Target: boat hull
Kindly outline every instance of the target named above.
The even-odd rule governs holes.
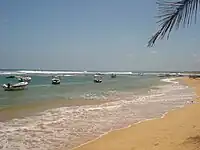
[[[54,82],[52,81],[53,86],[54,85],[57,85],[61,83],[59,82]]]
[[[60,79],[57,77],[52,79],[52,83],[53,85],[57,85],[61,83]]]
[[[94,83],[102,83],[102,80],[94,80]]]
[[[21,82],[31,82],[31,79],[25,79],[19,78],[18,81]]]
[[[19,91],[27,89],[27,87],[22,87],[14,88],[10,87],[12,88],[4,88],[4,91]]]
[[[116,75],[111,75],[111,78],[116,78]]]
[[[15,78],[15,76],[8,76],[6,77],[7,79],[11,78]]]
[[[27,88],[28,82],[19,82],[21,83],[13,84],[14,85],[7,83],[9,84],[3,84],[2,86],[5,91],[16,91],[25,90]]]

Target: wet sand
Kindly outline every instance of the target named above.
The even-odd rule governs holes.
[[[103,103],[110,102],[107,100],[103,100],[85,99],[77,99],[69,100],[63,99],[58,99],[56,100],[40,101],[23,105],[16,106],[5,108],[0,109],[0,121],[4,121],[9,120],[15,118],[21,118],[33,115],[36,113],[44,111],[49,109],[63,107],[75,106],[90,105],[98,105]]]
[[[171,111],[161,119],[156,119],[136,124],[128,128],[115,131],[109,133],[103,136],[97,140],[95,140],[77,148],[74,150],[200,150],[200,118],[199,120],[200,113],[200,104],[195,102],[200,102],[200,98],[197,98],[193,104],[185,106],[185,107],[177,110]],[[183,78],[183,81],[190,86],[194,88],[198,96],[200,96],[200,80],[196,79]]]

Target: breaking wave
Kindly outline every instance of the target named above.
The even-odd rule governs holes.
[[[94,74],[98,73],[108,75],[112,74],[123,75],[130,75],[134,73],[130,72],[99,72],[83,71],[53,71],[43,70],[45,71],[37,70],[19,70],[17,71],[0,71],[0,75],[5,75],[20,74],[27,74],[42,75],[54,75],[52,74],[63,75],[67,76],[74,75],[79,75]]]
[[[149,90],[148,93],[141,95],[135,95],[131,92],[114,92],[107,98],[114,101],[98,105],[84,106],[74,106],[50,109],[33,116],[26,117],[21,119],[14,119],[4,122],[0,122],[0,149],[7,150],[18,150],[16,149],[24,150],[33,149],[42,150],[51,150],[60,149],[64,147],[69,149],[93,139],[111,130],[122,128],[139,121],[159,116],[172,109],[178,108],[183,106],[195,96],[194,92],[186,86],[180,84],[173,79],[163,79],[164,82],[169,82],[170,84],[159,86],[158,88]]]

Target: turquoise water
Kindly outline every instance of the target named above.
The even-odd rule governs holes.
[[[75,76],[65,76],[61,77],[61,85],[51,85],[51,76],[31,76],[32,80],[28,86],[28,89],[23,91],[7,92],[0,88],[0,107],[7,107],[17,105],[47,100],[54,100],[59,99],[70,100],[74,98],[83,98],[94,99],[101,98],[101,96],[107,96],[109,91],[113,91],[117,92],[122,91],[133,91],[138,92],[136,91],[144,90],[149,88],[153,85],[161,84],[160,79],[154,76],[136,76],[122,75],[118,75],[117,78],[112,79],[108,74],[103,77],[103,83],[97,84],[93,82],[93,76],[91,75],[83,76],[85,75],[79,75]],[[14,83],[19,82],[15,79],[6,79],[5,76],[0,76],[0,84],[8,83],[9,82]]]
[[[13,149],[28,150],[32,149],[43,150],[71,149],[90,140],[92,140],[109,131],[126,127],[136,122],[161,116],[170,110],[182,107],[195,96],[193,90],[186,86],[180,83],[175,79],[166,79],[162,80],[154,75],[149,75],[139,76],[121,73],[115,79],[111,79],[108,74],[103,77],[103,82],[100,84],[93,83],[93,74],[76,73],[74,77],[71,72],[61,72],[69,76],[62,77],[61,81],[61,85],[51,85],[51,76],[53,72],[44,72],[36,75],[34,71],[29,71],[29,75],[33,78],[26,91],[20,91],[7,92],[0,88],[0,138],[0,149],[9,150]],[[6,79],[5,76],[0,76],[0,84],[11,82],[10,79]],[[1,74],[11,74],[5,71]],[[88,101],[93,102],[93,104],[84,102]],[[13,83],[18,81],[12,79]],[[72,106],[70,103],[75,102]]]

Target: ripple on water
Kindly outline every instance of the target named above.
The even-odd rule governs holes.
[[[160,116],[167,111],[173,108],[182,107],[189,99],[190,101],[195,94],[188,87],[175,83],[162,86],[157,89],[150,90],[148,94],[137,96],[130,92],[115,93],[108,97],[108,99],[119,100],[98,105],[86,106],[74,106],[51,109],[40,113],[35,116],[31,116],[19,119],[14,119],[4,122],[0,122],[0,149],[7,150],[29,150],[27,149],[36,150],[50,150],[61,149],[62,147],[71,148],[101,135],[104,133],[114,129],[121,128],[138,121],[154,117]]]

